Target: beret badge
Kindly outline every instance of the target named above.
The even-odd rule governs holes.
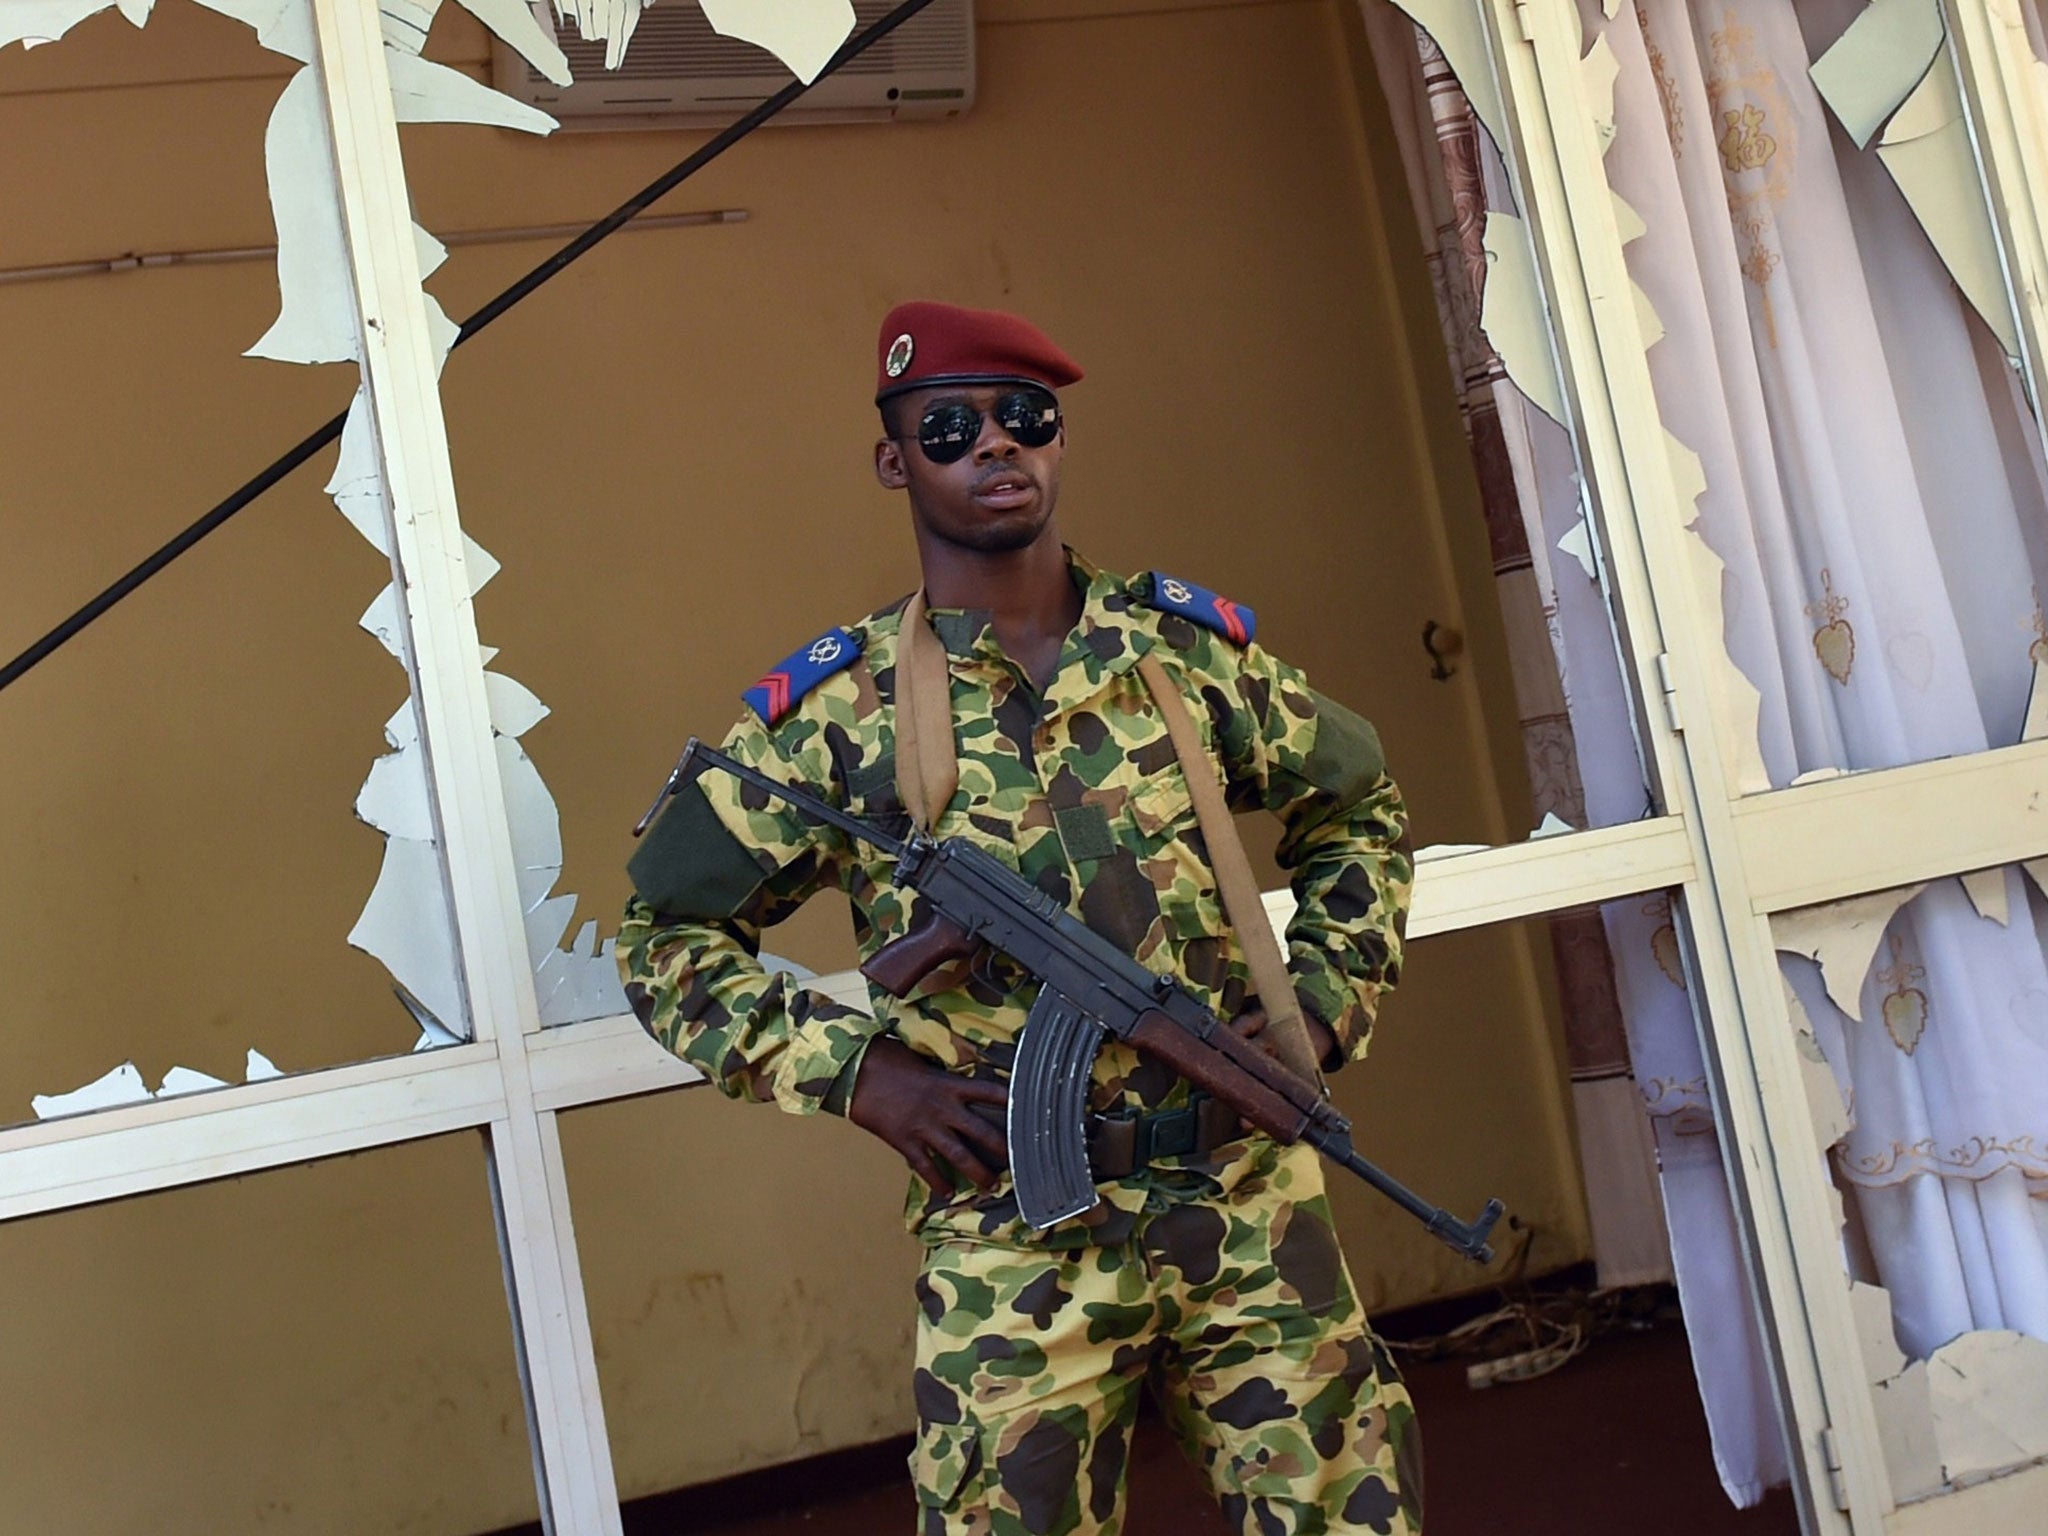
[[[889,348],[885,362],[885,373],[892,379],[901,377],[909,367],[914,354],[914,343],[911,335],[906,332],[897,336]]]

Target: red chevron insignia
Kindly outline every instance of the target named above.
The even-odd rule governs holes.
[[[790,677],[788,672],[771,672],[762,678],[758,685],[766,690],[769,703],[769,724],[773,725],[786,713],[790,705],[789,691]]]
[[[1218,595],[1212,600],[1212,605],[1223,623],[1227,634],[1235,643],[1244,644],[1248,638],[1247,630],[1239,613],[1239,604]]]

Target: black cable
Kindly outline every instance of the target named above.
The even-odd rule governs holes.
[[[681,162],[583,232],[465,319],[453,344],[458,347],[765,122],[802,96],[816,81],[824,79],[926,8],[933,0],[907,0],[841,46],[809,84],[796,79],[731,124]],[[5,689],[340,435],[348,415],[346,410],[323,424],[0,669],[0,691]]]

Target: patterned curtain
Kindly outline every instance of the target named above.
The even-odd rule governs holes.
[[[1979,752],[2029,733],[2029,690],[2047,684],[2048,462],[2000,348],[1997,284],[1979,292],[1949,159],[1924,159],[1962,119],[1944,58],[1904,75],[1882,139],[1865,152],[1832,121],[1809,71],[1865,8],[1861,0],[1649,0],[1593,6],[1581,15],[1612,61],[1615,114],[1605,168],[1638,231],[1627,246],[1630,272],[1657,321],[1649,359],[1660,411],[1696,489],[1696,557],[1720,572],[1727,650],[1758,711],[1739,778],[1751,794],[1801,777]],[[1807,1057],[1830,1069],[1838,1095],[1815,1091],[1816,1130],[1845,1201],[1845,1277],[1884,1286],[1900,1350],[1921,1359],[1982,1330],[2048,1336],[2048,901],[2007,868],[1779,918],[1774,927]],[[1417,194],[1459,367],[1520,671],[1534,654],[1527,571],[1557,655],[1587,809],[1603,825],[1639,808],[1633,754],[1613,702],[1606,614],[1574,571],[1548,565],[1578,522],[1578,486],[1555,463],[1554,428],[1527,407],[1468,332],[1487,209],[1511,210],[1512,198],[1442,63],[1387,6],[1366,11]],[[1742,1504],[1785,1476],[1784,1447],[1754,1324],[1693,1021],[1665,912],[1618,902],[1601,912],[1632,1059],[1654,1129],[1673,1260],[1723,1485]],[[1515,549],[1503,527],[1503,495],[1517,500],[1528,544]],[[1531,746],[1532,780],[1547,789],[1541,747]],[[1540,724],[1539,694],[1524,686],[1524,714]]]

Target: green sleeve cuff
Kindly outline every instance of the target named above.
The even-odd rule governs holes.
[[[1336,1044],[1334,1059],[1321,1063],[1327,1073],[1364,1054],[1372,1023],[1359,1003],[1357,993],[1348,974],[1311,944],[1299,940],[1291,946],[1289,966],[1299,1004],[1329,1028]]]
[[[875,1037],[871,1035],[862,1040],[833,1081],[819,1105],[823,1112],[845,1118],[849,1111],[855,1084],[867,1047]]]
[[[887,1025],[816,992],[804,989],[796,991],[796,1007],[801,1009],[776,1085],[775,1096],[782,1108],[797,1114],[812,1114],[824,1109],[843,1114],[846,1099],[850,1099],[853,1077],[869,1039],[886,1029]],[[833,1100],[843,1083],[843,1094],[835,1110]]]

